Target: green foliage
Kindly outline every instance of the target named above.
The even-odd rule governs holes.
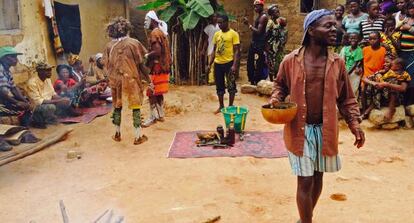
[[[179,12],[182,14],[177,15],[181,22],[184,30],[191,30],[195,28],[198,24],[202,18],[207,18],[213,14],[214,12],[213,6],[211,5],[209,0],[156,0],[137,7],[137,9],[146,11],[153,10],[158,10],[161,19],[168,22]],[[230,19],[234,19],[234,17],[225,12],[223,5],[218,5],[217,12],[221,14],[225,14],[229,16]],[[159,9],[164,8],[161,10]]]
[[[170,5],[172,6],[168,7],[160,12],[160,19],[166,22],[170,22],[168,21],[174,16],[178,9],[179,8],[175,5]]]
[[[157,1],[153,1],[137,7],[137,9],[142,10],[148,11],[151,10],[155,10],[161,7],[162,6],[163,6],[167,3],[172,1],[169,0],[155,0]]]
[[[191,9],[192,12],[197,14],[202,17],[206,18],[213,14],[214,12],[214,10],[212,6],[211,5],[209,0],[190,0],[187,4],[186,6]]]
[[[178,3],[181,5],[185,6],[187,4],[187,0],[178,0]]]
[[[183,19],[183,27],[184,31],[190,30],[194,29],[197,25],[200,19],[200,15],[194,11],[192,9]]]

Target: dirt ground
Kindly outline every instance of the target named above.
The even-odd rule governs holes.
[[[113,209],[116,216],[125,216],[126,222],[139,223],[200,223],[217,216],[221,216],[220,223],[258,223],[295,222],[298,218],[295,201],[296,179],[291,173],[288,158],[270,159],[260,159],[245,157],[229,158],[175,159],[165,158],[176,131],[203,130],[214,130],[217,125],[223,123],[223,116],[211,114],[217,107],[214,86],[175,87],[167,96],[167,102],[181,101],[185,111],[176,115],[171,109],[166,121],[144,130],[149,139],[144,145],[132,146],[133,138],[131,111],[124,112],[123,121],[123,141],[119,143],[112,141],[113,126],[108,115],[97,119],[88,125],[54,126],[42,131],[34,131],[43,138],[61,128],[75,128],[68,139],[36,154],[0,168],[0,222],[15,223],[26,222],[49,223],[62,222],[58,200],[64,200],[71,222],[91,222],[107,209]],[[340,130],[340,150],[343,160],[343,169],[338,173],[325,175],[324,189],[315,212],[315,223],[337,222],[342,223],[379,223],[412,222],[414,214],[414,131],[401,129],[393,131],[367,130],[367,142],[363,149],[357,150],[352,145],[353,137],[345,127]],[[261,117],[260,106],[267,101],[262,96],[238,94],[235,104],[247,106],[250,110],[247,121],[247,130],[259,130],[263,131],[280,130],[284,126],[267,124]],[[70,161],[65,158],[69,149],[83,152],[82,159]],[[344,193],[347,197],[347,201],[333,201],[329,196],[335,193]],[[148,106],[147,102],[143,108],[146,113]]]

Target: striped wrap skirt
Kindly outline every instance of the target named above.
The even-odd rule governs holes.
[[[306,124],[305,129],[305,141],[304,145],[303,156],[297,156],[289,151],[288,155],[292,170],[292,173],[297,176],[308,177],[313,176],[315,171],[318,172],[338,172],[341,168],[341,160],[339,156],[322,156],[322,124],[314,125],[316,124]]]

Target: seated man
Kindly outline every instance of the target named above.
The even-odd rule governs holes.
[[[53,67],[48,65],[44,63],[39,63],[36,67],[37,75],[28,80],[27,87],[27,93],[30,99],[35,106],[32,119],[33,119],[33,123],[32,123],[34,127],[45,128],[47,124],[53,124],[57,122],[57,118],[56,115],[63,116],[73,116],[80,115],[74,109],[71,105],[70,99],[66,97],[62,97],[56,94],[52,85],[50,77],[51,77],[51,70]]]
[[[22,54],[17,52],[16,52],[14,48],[6,46],[0,48],[0,116],[17,116],[20,122],[19,124],[23,126],[28,126],[31,118],[30,104],[28,100],[27,100],[16,86],[13,80],[12,75],[10,71],[10,67],[15,66],[18,61],[17,56]]]

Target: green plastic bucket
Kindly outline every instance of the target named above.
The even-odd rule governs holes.
[[[225,122],[226,128],[228,128],[232,118],[233,120],[234,118],[234,126],[235,130],[237,133],[241,133],[245,128],[246,121],[246,117],[249,111],[246,107],[238,106],[229,106],[231,107],[226,107],[221,109],[221,113],[223,114]]]

